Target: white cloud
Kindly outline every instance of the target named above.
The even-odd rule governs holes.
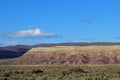
[[[24,43],[21,43],[13,41],[3,41],[5,42],[0,42],[0,46],[11,46],[18,45],[22,45]]]
[[[27,38],[31,39],[42,38],[47,38],[56,37],[56,34],[52,33],[47,33],[43,31],[40,29],[35,29],[33,30],[25,30],[11,33],[6,36],[9,38]]]

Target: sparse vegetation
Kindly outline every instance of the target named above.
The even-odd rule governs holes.
[[[80,67],[76,66],[32,66],[28,65],[30,66],[0,66],[0,80],[120,80],[120,67],[118,66],[78,66]]]

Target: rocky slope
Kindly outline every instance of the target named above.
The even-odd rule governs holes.
[[[1,65],[6,64],[6,65],[11,64],[18,64],[16,65],[24,64],[29,65],[27,64],[32,65],[39,65],[37,64],[42,65],[74,65],[91,64],[95,64],[99,65],[108,64],[120,64],[120,46],[116,45],[118,46],[65,46],[49,47],[43,47],[33,48],[30,50],[25,54],[21,57],[20,58],[4,60],[0,60],[0,63]]]

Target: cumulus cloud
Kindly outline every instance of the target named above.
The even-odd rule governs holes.
[[[43,31],[40,29],[36,29],[32,30],[24,30],[16,32],[10,33],[6,36],[9,38],[25,38],[26,39],[27,38],[32,39],[43,38],[47,38],[56,37],[56,34],[52,33],[47,33]]]

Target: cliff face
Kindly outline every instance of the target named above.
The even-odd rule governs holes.
[[[77,46],[76,47],[70,46],[65,47],[65,46],[63,47],[47,47],[43,48],[43,47],[34,48],[30,50],[25,54],[22,57],[14,59],[6,60],[2,60],[1,59],[0,64],[27,64],[32,65],[36,64],[45,65],[74,65],[91,64],[96,64],[100,65],[107,64],[119,64],[120,62],[120,46],[87,46],[83,47]]]

